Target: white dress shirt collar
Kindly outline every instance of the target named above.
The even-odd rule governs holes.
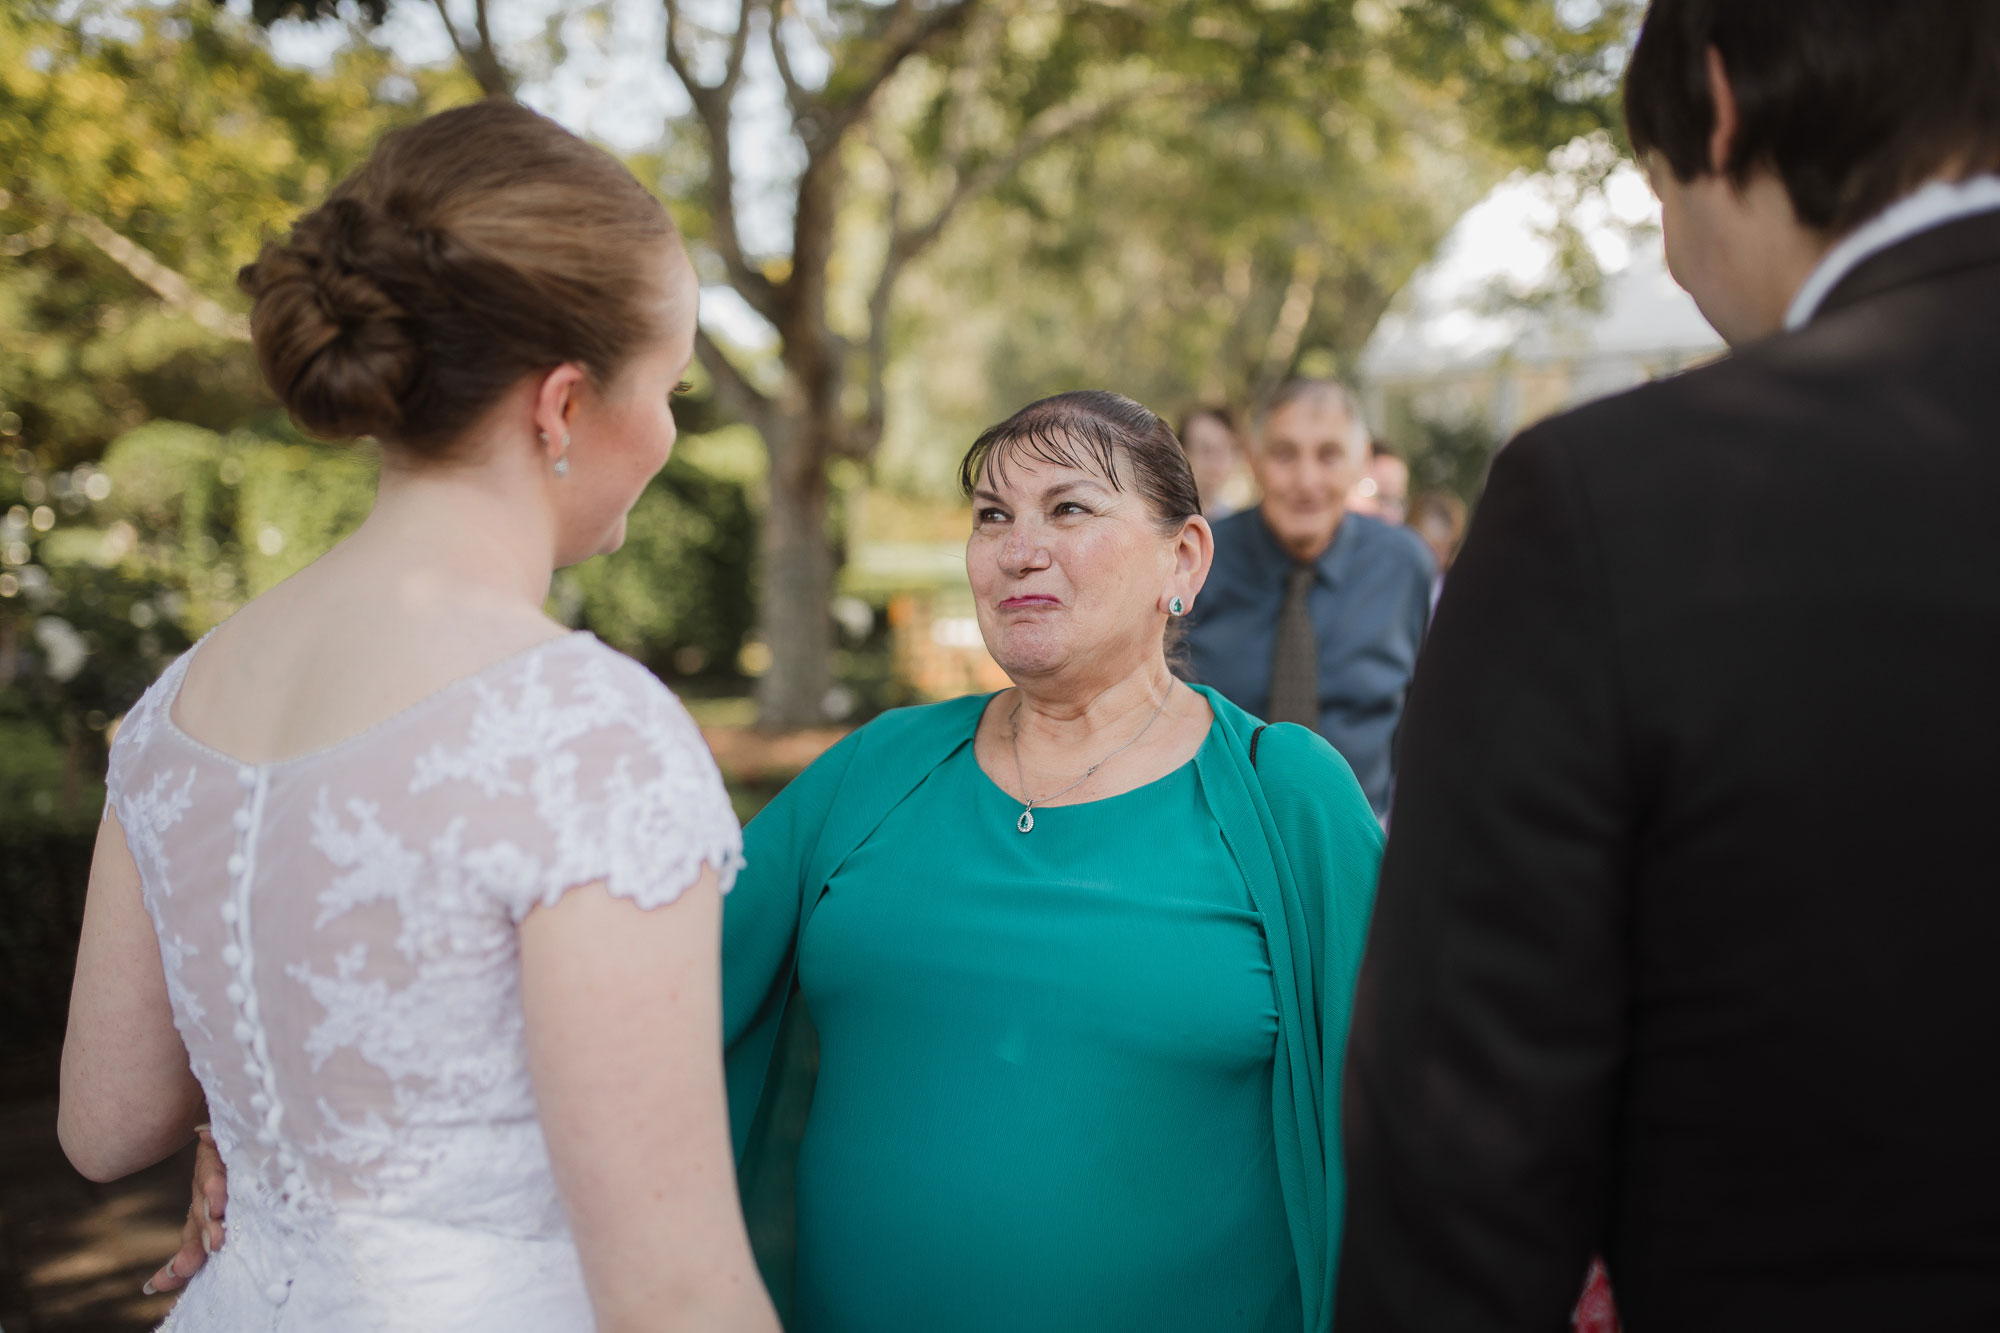
[[[1960,219],[2000,209],[2000,175],[1977,175],[1960,182],[1934,181],[1909,194],[1844,238],[1828,252],[1795,296],[1786,316],[1785,329],[1793,331],[1806,325],[1841,281],[1868,259],[1910,237]]]

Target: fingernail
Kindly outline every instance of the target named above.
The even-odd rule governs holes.
[[[142,1287],[142,1294],[149,1297],[157,1294],[153,1280],[149,1279]]]

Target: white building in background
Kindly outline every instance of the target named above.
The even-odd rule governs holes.
[[[1518,176],[1498,188],[1457,223],[1433,261],[1418,272],[1382,317],[1359,359],[1362,394],[1371,422],[1390,439],[1420,421],[1458,428],[1481,424],[1499,441],[1550,413],[1710,359],[1725,347],[1667,270],[1657,224],[1657,203],[1637,170],[1627,166],[1610,174],[1603,187],[1580,198],[1560,175]],[[1535,300],[1524,295],[1549,288],[1555,253],[1550,234],[1569,192],[1569,209],[1604,274],[1601,309],[1586,309],[1569,300]]]

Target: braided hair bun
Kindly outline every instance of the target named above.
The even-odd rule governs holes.
[[[487,101],[445,112],[384,137],[368,161],[238,275],[253,300],[252,335],[264,377],[301,427],[322,439],[367,436],[420,454],[443,455],[520,377],[574,361],[604,385],[644,346],[658,338],[665,256],[681,243],[663,207],[615,159],[534,112],[509,102]]]

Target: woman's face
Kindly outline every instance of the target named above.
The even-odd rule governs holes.
[[[571,440],[569,473],[553,482],[558,508],[558,565],[567,565],[617,550],[624,541],[627,515],[646,486],[666,463],[677,436],[670,400],[691,364],[698,292],[691,265],[678,242],[662,258],[663,273],[653,314],[658,335],[600,391],[584,379],[577,385],[567,426]]]
[[[1174,533],[1164,535],[1145,501],[1129,484],[1120,490],[1096,472],[1018,456],[989,460],[974,495],[973,529],[967,546],[967,565],[982,633],[989,652],[1012,679],[1076,676],[1079,680],[1115,680],[1160,657],[1168,605],[1176,595],[1191,605],[1207,573],[1212,546],[1204,519],[1190,518]]]

